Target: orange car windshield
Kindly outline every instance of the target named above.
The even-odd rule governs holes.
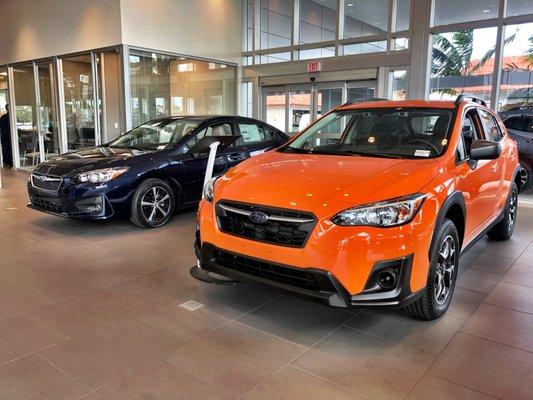
[[[320,154],[353,155],[394,158],[425,158],[436,157],[442,154],[448,142],[449,131],[453,113],[453,109],[425,108],[382,108],[378,109],[359,109],[335,111],[326,115],[304,131],[293,141],[280,150],[284,152],[290,152]]]

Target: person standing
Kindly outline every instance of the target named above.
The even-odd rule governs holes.
[[[9,106],[10,105],[6,104],[6,113],[0,117],[0,136],[2,151],[2,157],[4,167],[12,168],[13,166],[12,148],[11,143],[11,135],[9,115]]]

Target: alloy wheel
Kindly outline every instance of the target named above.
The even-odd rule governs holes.
[[[511,196],[508,208],[508,230],[512,232],[516,219],[517,206],[518,198],[516,191],[513,191],[511,195]]]
[[[456,245],[452,236],[448,234],[444,239],[439,250],[434,286],[434,294],[435,300],[438,305],[442,305],[445,303],[449,296],[453,286],[453,281],[455,277],[456,256]]]
[[[145,192],[141,200],[141,211],[146,220],[152,223],[158,223],[165,219],[169,213],[171,208],[170,195],[165,188],[158,186],[153,186]]]

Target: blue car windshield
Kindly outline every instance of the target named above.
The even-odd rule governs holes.
[[[288,145],[280,151],[287,152],[337,155],[357,155],[373,157],[398,158],[427,158],[436,157],[442,154],[449,140],[449,133],[453,110],[441,108],[378,108],[374,109],[356,109],[335,111],[324,116],[305,130]]]
[[[153,150],[162,150],[171,147],[197,127],[202,121],[201,119],[181,118],[181,119],[158,121],[152,121],[139,126],[122,135],[115,140],[106,145],[110,147],[127,148]]]

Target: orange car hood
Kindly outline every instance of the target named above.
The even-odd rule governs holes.
[[[282,152],[273,151],[251,158],[232,169],[221,179],[217,183],[215,191],[215,200],[224,199],[312,212],[319,217],[330,215],[346,208],[416,193],[425,186],[436,176],[438,169],[438,161],[431,159],[395,159],[368,157],[280,153]]]

